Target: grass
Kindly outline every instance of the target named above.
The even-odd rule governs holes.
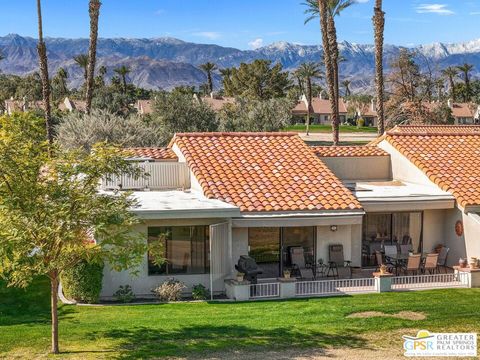
[[[401,334],[406,332],[413,336],[419,328],[434,331],[478,331],[480,324],[478,314],[480,310],[480,289],[451,289],[431,291],[393,293],[310,299],[235,303],[184,303],[157,305],[139,305],[91,307],[61,305],[59,309],[60,317],[60,338],[61,358],[89,359],[104,358],[129,359],[180,356],[190,357],[232,351],[255,351],[341,347],[358,348],[379,347],[401,349]],[[38,358],[48,353],[50,331],[48,301],[48,284],[44,280],[35,282],[28,290],[13,290],[0,286],[0,357]],[[380,311],[391,314],[403,311],[422,312],[428,317],[424,320],[418,321],[382,317],[370,318],[346,318],[349,314],[364,311]]]
[[[340,133],[377,133],[377,127],[360,127],[355,126],[341,125],[340,128]],[[332,129],[331,125],[310,125],[310,132],[315,133],[331,133]],[[296,125],[292,125],[285,128],[285,131],[298,132],[306,132],[306,126],[302,124],[298,124]]]

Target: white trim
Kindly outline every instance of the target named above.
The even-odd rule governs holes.
[[[393,199],[385,198],[376,200],[370,199],[362,199],[361,202],[366,212],[375,212],[388,210],[389,211],[410,211],[423,210],[446,209],[451,209],[455,208],[455,200],[451,199],[427,199],[415,200],[392,198]]]
[[[321,217],[287,218],[248,218],[232,219],[232,227],[236,228],[257,227],[286,227],[309,226],[319,226],[342,225],[358,225],[362,224],[364,212],[354,216],[342,216],[344,217],[336,216]]]
[[[355,210],[316,210],[294,211],[285,211],[263,212],[243,212],[240,217],[244,219],[271,218],[286,218],[297,217],[301,218],[308,217],[333,217],[356,216],[362,215],[366,212],[362,209]]]
[[[240,210],[237,208],[225,208],[223,209],[199,209],[177,210],[139,210],[133,209],[132,212],[136,214],[139,218],[144,219],[150,220],[175,219],[182,218],[186,219],[205,218],[226,218],[235,217],[240,215]]]

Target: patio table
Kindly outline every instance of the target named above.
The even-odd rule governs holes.
[[[398,253],[394,255],[393,254],[389,255],[385,255],[385,258],[393,263],[395,267],[395,271],[398,276],[398,270],[401,266],[401,265],[406,263],[408,261],[409,255],[410,254],[406,254]],[[422,265],[427,255],[427,253],[420,253],[421,257],[421,263]]]

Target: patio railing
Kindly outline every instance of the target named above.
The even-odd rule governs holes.
[[[327,295],[345,293],[370,292],[375,292],[375,278],[360,278],[358,279],[326,280],[314,281],[303,281],[295,283],[295,295],[298,296]]]
[[[279,297],[280,295],[280,285],[277,281],[277,283],[267,283],[251,284],[250,287],[250,298],[252,299],[267,298],[272,298]]]
[[[466,287],[467,275],[466,273],[449,273],[447,274],[435,274],[425,275],[403,276],[393,277],[392,281],[391,290],[397,290],[421,289],[432,288],[443,288],[462,287]]]

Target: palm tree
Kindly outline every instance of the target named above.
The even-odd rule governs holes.
[[[232,94],[231,87],[231,77],[233,73],[232,69],[230,68],[219,69],[221,75],[222,75],[223,80],[222,80],[224,91],[227,96],[229,96]]]
[[[131,72],[131,69],[128,67],[124,65],[121,66],[121,67],[114,69],[114,72],[118,74],[121,78],[122,79],[123,93],[125,94],[127,91],[127,84],[126,79],[127,75]]]
[[[86,83],[87,87],[86,92],[86,113],[89,114],[91,110],[92,100],[93,96],[94,82],[94,76],[96,61],[96,53],[98,34],[98,23],[101,4],[100,0],[90,0],[89,5],[90,27],[90,38],[89,51]]]
[[[217,69],[216,65],[214,63],[208,62],[207,63],[200,65],[200,67],[206,74],[207,76],[208,90],[211,94],[213,91],[213,87],[212,72]]]
[[[50,88],[48,68],[48,61],[46,45],[43,38],[43,29],[41,7],[41,1],[37,0],[38,31],[39,37],[37,48],[42,86],[42,94],[44,106],[46,125],[47,138],[49,143],[53,144],[53,128],[51,120]],[[57,320],[56,328],[52,330],[52,353],[58,353],[58,317]],[[53,319],[53,309],[52,311],[52,321]],[[52,307],[53,305],[53,297],[52,299]],[[55,310],[55,318],[57,314]]]
[[[455,103],[456,99],[456,93],[455,78],[458,74],[458,68],[451,66],[448,67],[442,70],[442,74],[448,79],[449,85],[450,97]]]
[[[471,92],[470,85],[470,73],[473,69],[475,67],[471,64],[466,63],[457,67],[457,68],[462,74],[463,72],[463,79],[465,83],[464,102],[468,102],[470,99]]]
[[[347,79],[342,81],[342,85],[345,89],[345,97],[349,97],[351,95],[351,91],[349,87],[351,83],[351,81]]]
[[[307,93],[306,95],[307,99],[307,111],[306,128],[306,132],[307,136],[309,135],[310,123],[310,117],[312,106],[312,79],[318,79],[322,77],[322,73],[319,64],[311,62],[307,62],[309,63],[304,63],[299,66],[295,73],[297,77],[305,82],[305,86]]]
[[[85,82],[86,82],[88,77],[87,72],[88,72],[89,56],[86,54],[81,54],[74,57],[74,60],[79,67],[83,70],[83,74]]]
[[[385,28],[385,13],[382,9],[382,0],[375,0],[374,15],[372,21],[373,21],[375,42],[375,73],[376,95],[377,99],[376,104],[376,108],[378,123],[378,133],[381,137],[385,130],[384,103],[384,87],[383,64],[384,26]]]
[[[67,84],[68,74],[66,70],[62,67],[58,69],[55,77],[56,79],[56,83],[59,85],[61,94],[63,96],[67,94],[68,93],[68,89]]]
[[[337,145],[339,141],[339,70],[339,53],[335,22],[334,17],[340,15],[341,12],[356,2],[355,0],[307,0],[302,4],[308,7],[304,12],[307,16],[306,23],[320,16],[320,23],[324,53],[325,70],[332,112],[333,144]]]

